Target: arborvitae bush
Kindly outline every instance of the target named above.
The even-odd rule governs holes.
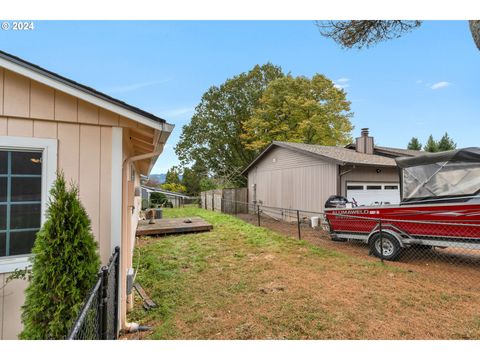
[[[45,223],[37,234],[35,244],[32,251],[32,278],[26,290],[26,301],[22,308],[22,321],[25,328],[19,337],[23,339],[62,339],[66,337],[80,310],[86,296],[96,281],[100,264],[100,260],[97,252],[97,244],[92,233],[90,220],[78,197],[78,188],[72,184],[68,190],[63,174],[59,174],[51,190]]]

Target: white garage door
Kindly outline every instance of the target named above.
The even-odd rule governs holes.
[[[364,205],[387,204],[398,204],[400,201],[399,183],[367,183],[347,182],[347,197],[350,201],[354,198],[359,206]]]

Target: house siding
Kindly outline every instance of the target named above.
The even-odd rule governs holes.
[[[56,139],[58,144],[57,170],[62,170],[68,182],[72,181],[78,185],[80,198],[91,220],[92,231],[99,245],[99,251],[103,264],[107,263],[112,250],[111,237],[111,218],[112,150],[112,127],[139,127],[138,123],[131,121],[109,111],[102,109],[0,67],[0,136],[30,137]],[[16,339],[22,328],[20,317],[21,312],[20,308],[24,301],[24,293],[27,283],[21,280],[14,280],[5,285],[8,274],[0,274],[0,339]],[[134,239],[137,211],[132,216],[128,236]],[[130,240],[130,255],[134,240]],[[131,155],[134,149],[130,149],[127,155]],[[135,181],[139,184],[139,178]],[[140,208],[139,203],[136,208]]]
[[[248,173],[248,190],[249,202],[257,201],[269,206],[284,208],[300,209],[310,211],[323,211],[323,205],[329,196],[337,193],[337,174],[338,168],[336,164],[320,160],[313,156],[306,155],[280,147],[273,147]],[[256,183],[256,195],[254,188]]]

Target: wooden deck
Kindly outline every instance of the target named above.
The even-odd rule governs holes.
[[[147,220],[140,220],[137,227],[136,236],[157,235],[179,234],[209,231],[214,227],[200,217],[191,217],[193,218],[178,218],[156,219],[156,224],[149,224]],[[184,222],[189,219],[190,219],[192,223]]]

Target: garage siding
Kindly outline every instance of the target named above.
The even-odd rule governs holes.
[[[346,196],[346,186],[347,182],[363,182],[386,183],[399,183],[399,177],[397,168],[390,167],[374,167],[356,166],[353,170],[342,176],[340,180],[341,186],[341,195]],[[340,172],[341,173],[352,169],[351,165],[345,167],[341,167]],[[381,172],[376,172],[378,168]]]
[[[323,161],[317,158],[279,147],[274,147],[248,172],[248,180],[249,202],[258,201],[268,206],[297,209],[312,211],[323,211],[323,205],[329,196],[337,193],[337,178],[338,168],[336,164]],[[253,186],[256,185],[256,192]]]

